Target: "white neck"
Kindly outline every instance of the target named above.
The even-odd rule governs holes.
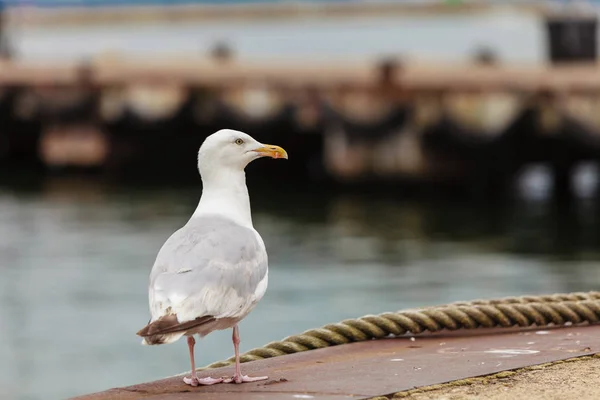
[[[191,219],[205,215],[213,215],[217,214],[228,218],[243,226],[253,228],[251,215],[250,202],[245,177],[244,170],[228,169],[211,169],[208,171],[202,171],[203,191],[198,205]]]

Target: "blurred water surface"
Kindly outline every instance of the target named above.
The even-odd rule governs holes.
[[[380,194],[318,194],[305,190],[282,190],[251,187],[255,225],[265,240],[270,256],[270,285],[264,300],[241,325],[242,351],[324,324],[371,313],[485,297],[598,289],[600,285],[599,220],[593,200],[580,200],[572,210],[556,213],[547,200],[519,201],[505,207],[485,206],[457,201],[412,201]],[[201,187],[151,188],[111,187],[93,182],[52,179],[28,188],[0,186],[0,399],[56,399],[159,378],[185,371],[189,367],[185,342],[155,347],[142,346],[134,333],[148,321],[147,278],[156,253],[166,237],[186,222],[196,205]],[[197,364],[202,365],[231,356],[230,332],[216,332],[198,343]]]

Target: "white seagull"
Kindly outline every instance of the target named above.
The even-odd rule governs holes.
[[[203,190],[198,206],[189,221],[180,229],[170,236],[159,251],[151,272],[149,287],[150,322],[136,334],[143,337],[142,344],[150,345],[169,344],[186,335],[191,363],[191,376],[183,378],[185,383],[192,386],[207,385],[223,382],[250,382],[267,379],[269,377],[249,377],[241,373],[239,355],[239,337],[238,322],[248,315],[265,293],[268,281],[268,257],[263,240],[252,224],[251,210],[244,169],[252,161],[261,157],[288,158],[286,151],[280,147],[260,143],[245,133],[233,130],[223,129],[207,137],[201,146],[198,155],[198,167],[203,183]],[[213,331],[234,328],[232,337],[235,354],[235,373],[232,378],[199,378],[196,374],[194,358],[195,335],[202,337]]]

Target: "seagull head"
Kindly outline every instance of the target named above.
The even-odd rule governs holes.
[[[198,167],[201,173],[217,168],[229,168],[242,170],[252,161],[262,157],[279,158],[288,158],[287,152],[278,146],[260,143],[249,135],[243,132],[229,129],[222,129],[207,137],[201,146],[198,155]]]

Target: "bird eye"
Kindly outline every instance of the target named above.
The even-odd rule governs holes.
[[[242,145],[244,143],[243,139],[239,138],[235,140],[235,144],[240,145]]]

